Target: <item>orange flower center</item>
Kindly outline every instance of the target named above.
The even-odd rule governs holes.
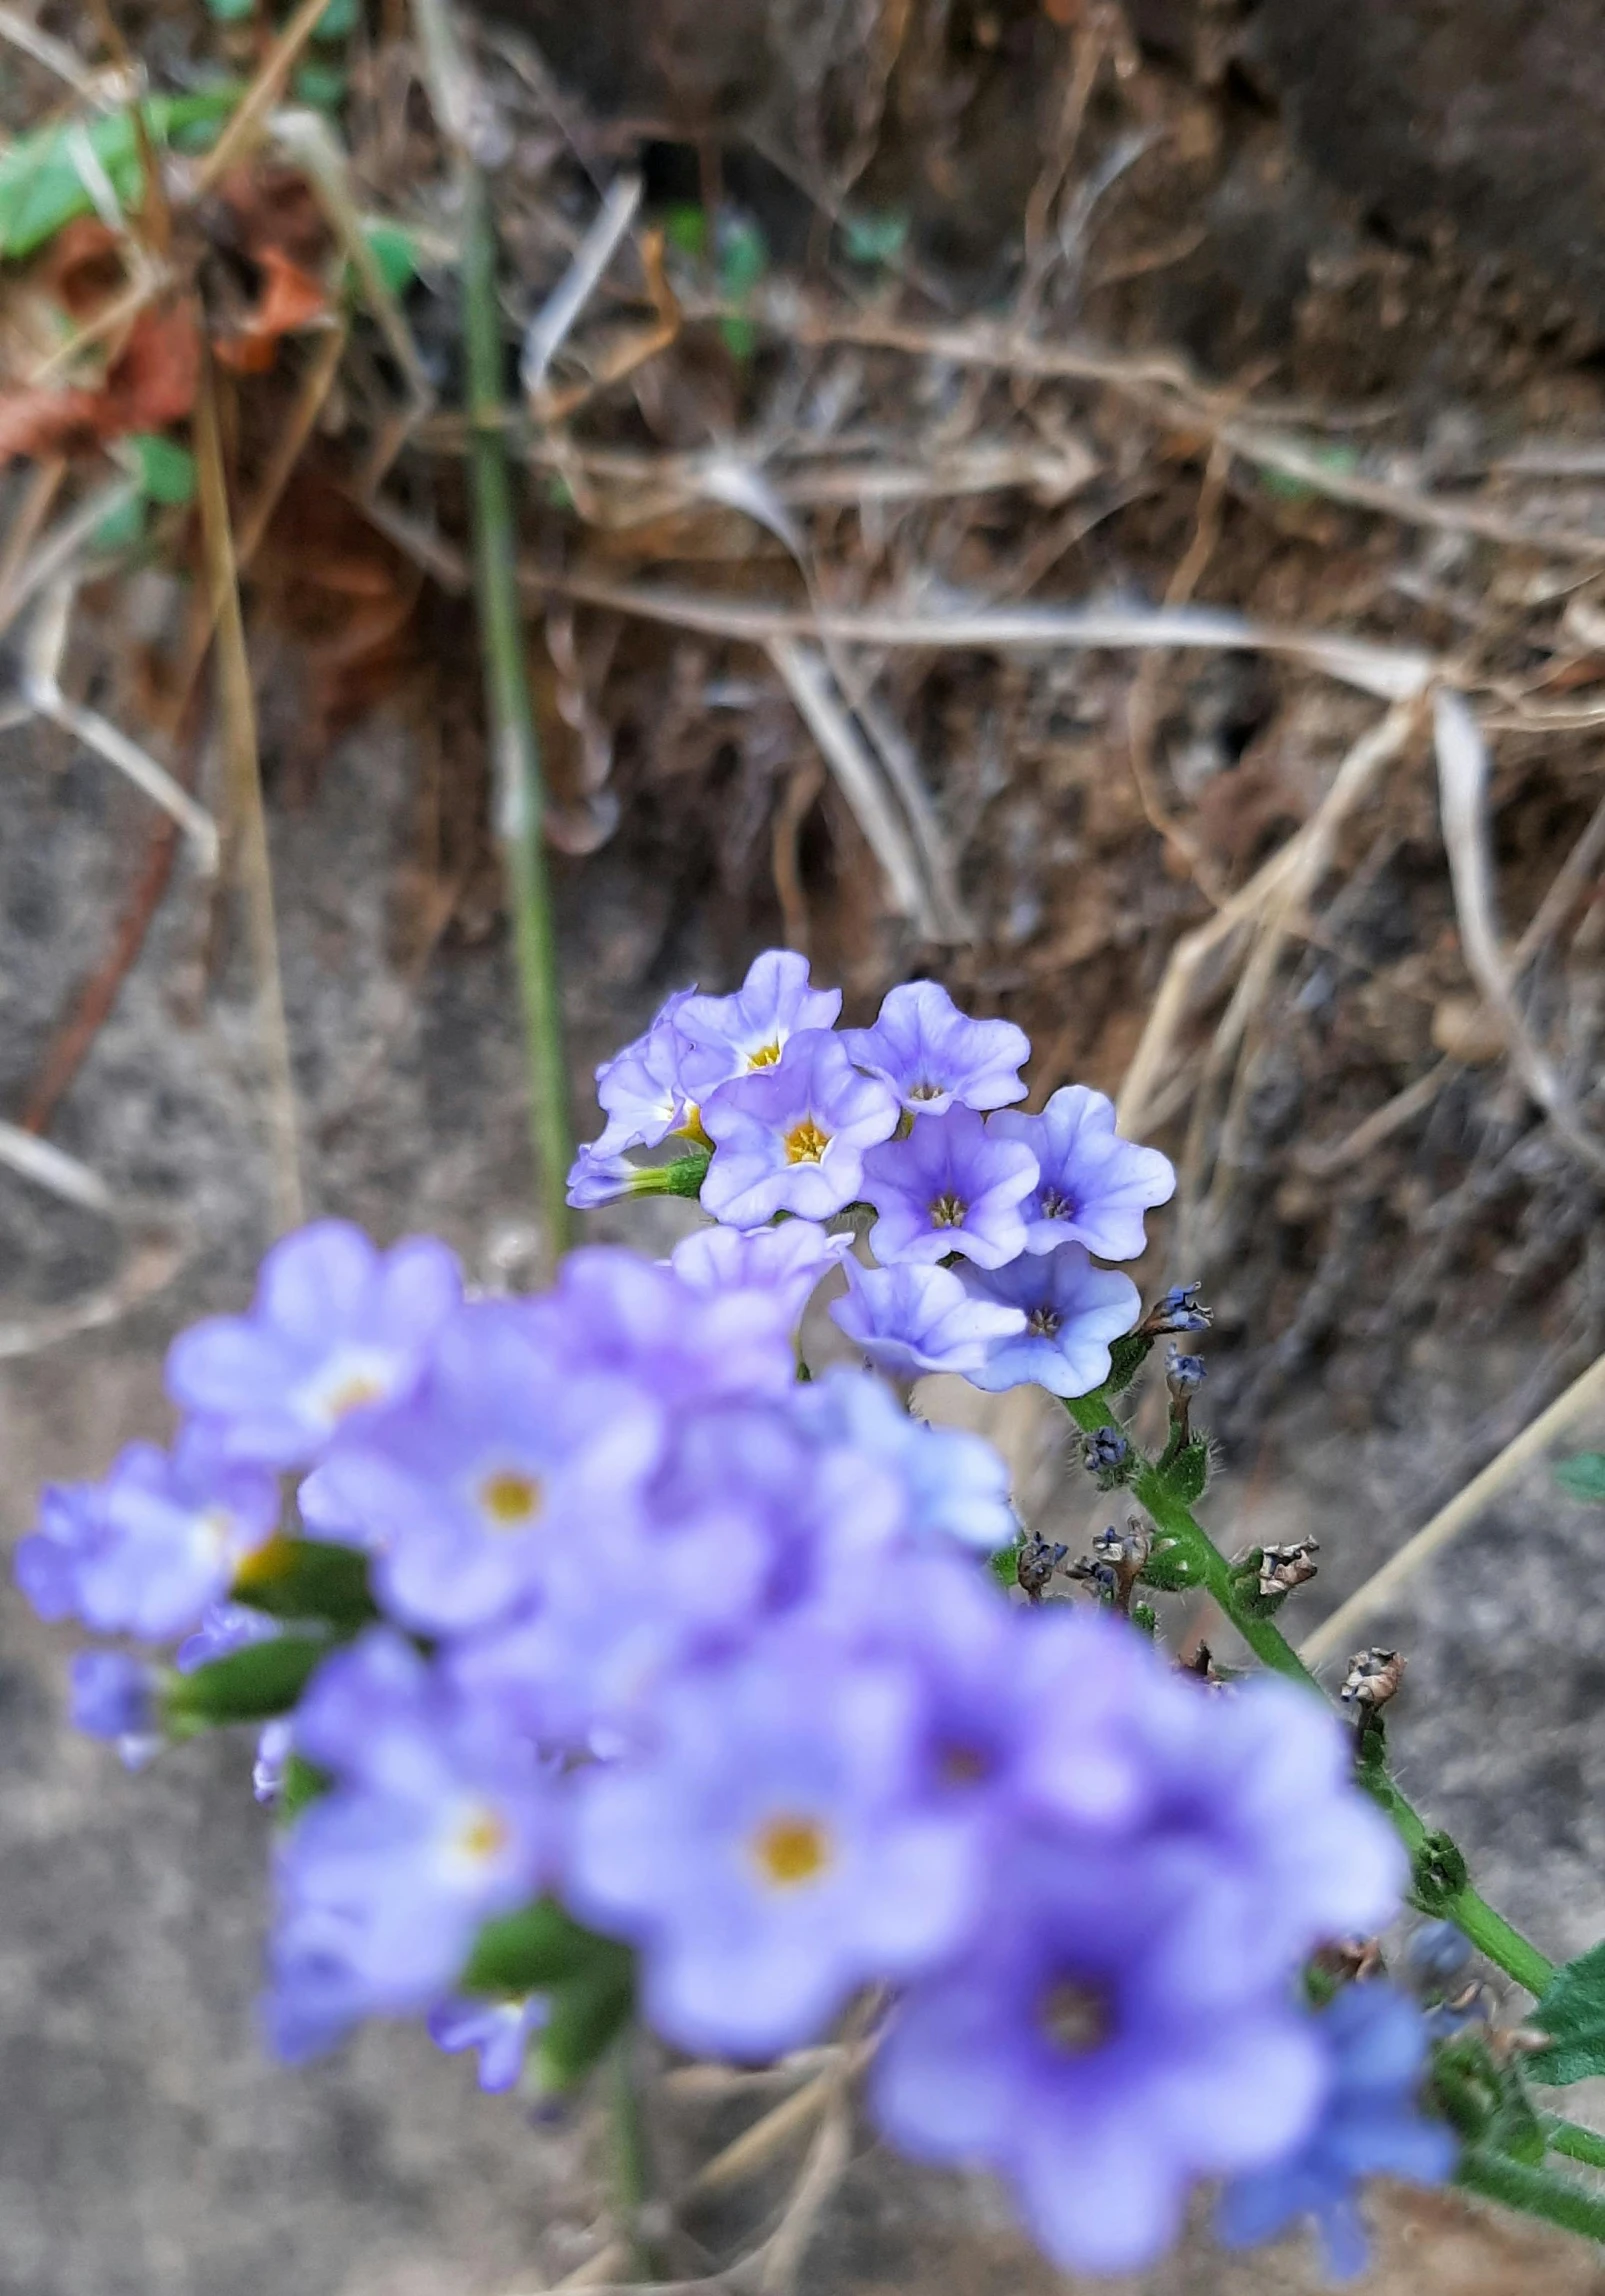
[[[831,1846],[825,1830],[815,1819],[783,1814],[767,1822],[753,1838],[752,1849],[761,1877],[774,1888],[787,1889],[806,1884],[817,1878],[831,1863]]]
[[[505,1530],[519,1528],[533,1520],[540,1510],[542,1497],[540,1483],[531,1476],[511,1470],[492,1473],[480,1486],[479,1497],[482,1508],[495,1528]]]

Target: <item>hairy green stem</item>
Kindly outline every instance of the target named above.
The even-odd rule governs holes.
[[[465,197],[463,299],[470,433],[477,606],[484,660],[487,720],[492,750],[495,827],[508,887],[525,1032],[532,1136],[547,1249],[554,1260],[570,1240],[565,1181],[573,1155],[558,965],[542,828],[544,801],[538,740],[518,601],[515,516],[503,430],[503,349],[496,286],[496,236],[485,180],[478,167],[465,160],[462,171]]]
[[[1271,1617],[1246,1605],[1224,1555],[1198,1522],[1189,1505],[1172,1489],[1165,1468],[1143,1460],[1131,1479],[1132,1494],[1191,1569],[1264,1666],[1324,1697],[1325,1692]],[[1482,1898],[1468,1882],[1444,1897],[1440,1911],[1490,1960],[1536,1997],[1544,1991],[1554,1974],[1553,1965]],[[1388,1815],[1413,1859],[1430,1840],[1430,1829],[1384,1767],[1367,1765],[1358,1772],[1359,1780]],[[1114,1398],[1103,1388],[1067,1402],[1067,1408],[1081,1430],[1090,1435],[1120,1424]]]
[[[1605,2198],[1570,2179],[1499,2154],[1472,2147],[1462,2154],[1455,2179],[1464,2188],[1598,2242],[1605,2242]]]
[[[1605,2135],[1556,2116],[1544,2115],[1542,2121],[1547,2148],[1598,2169],[1605,2169]]]

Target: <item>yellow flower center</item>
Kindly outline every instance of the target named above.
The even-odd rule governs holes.
[[[820,1162],[831,1137],[819,1127],[812,1117],[808,1117],[795,1126],[785,1137],[786,1160],[792,1164]]]
[[[1111,2022],[1108,2000],[1100,1990],[1072,1979],[1059,1979],[1044,1990],[1039,2006],[1039,2023],[1049,2039],[1058,2049],[1075,2056],[1089,2053],[1102,2046],[1109,2036]]]
[[[282,1531],[275,1531],[265,1542],[243,1557],[237,1567],[233,1582],[234,1590],[263,1587],[282,1577],[295,1558],[292,1542]],[[230,1519],[219,1510],[208,1522],[216,1522],[220,1548]]]
[[[457,1835],[457,1846],[465,1857],[476,1863],[486,1862],[495,1857],[507,1844],[508,1828],[500,1813],[487,1806],[482,1806],[473,1812]]]
[[[481,1507],[495,1528],[503,1530],[516,1529],[532,1521],[540,1510],[542,1495],[539,1482],[531,1476],[510,1470],[493,1473],[480,1485],[479,1496]]]
[[[967,1216],[968,1204],[950,1191],[942,1194],[931,1204],[931,1216],[933,1224],[938,1227],[955,1228],[962,1225]]]
[[[771,1041],[747,1055],[747,1064],[749,1071],[775,1066],[781,1058],[782,1048],[778,1041]]]
[[[358,1372],[351,1375],[329,1394],[325,1401],[325,1410],[332,1420],[342,1419],[354,1411],[383,1400],[386,1391],[382,1383],[371,1374]]]
[[[831,1863],[831,1846],[824,1828],[814,1819],[784,1814],[767,1822],[753,1838],[752,1849],[761,1877],[774,1888],[789,1889],[814,1881]]]

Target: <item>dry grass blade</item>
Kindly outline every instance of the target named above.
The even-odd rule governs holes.
[[[823,654],[792,639],[776,637],[766,649],[804,721],[817,742],[883,872],[895,907],[928,938],[939,938],[939,922],[907,827],[892,803],[879,766],[845,709]]]
[[[1445,1548],[1529,1464],[1589,1414],[1605,1407],[1605,1359],[1603,1355],[1587,1368],[1563,1393],[1415,1534],[1379,1571],[1349,1597],[1301,1646],[1299,1655],[1311,1667],[1347,1651],[1358,1630],[1390,1601],[1429,1560]]]
[[[113,1198],[104,1181],[81,1161],[20,1127],[0,1119],[0,1164],[45,1190],[84,1209],[103,1214],[112,1212]]]
[[[0,7],[0,37],[66,82],[86,102],[100,101],[104,93],[103,80],[70,47],[43,30],[13,7]]]
[[[328,0],[304,0],[276,37],[262,65],[214,147],[197,169],[193,197],[203,198],[245,154],[254,140],[264,132],[273,107],[279,102],[294,66],[328,6]]]
[[[760,2296],[790,2296],[822,2213],[837,2190],[851,2160],[851,2109],[840,2081],[779,2224],[764,2246],[758,2285]]]
[[[527,397],[535,400],[542,387],[550,364],[599,285],[638,213],[644,189],[643,179],[637,174],[622,174],[612,184],[561,281],[529,323],[522,346],[519,380]]]
[[[1442,824],[1465,962],[1489,1008],[1503,1028],[1511,1062],[1533,1099],[1544,1109],[1556,1134],[1591,1171],[1605,1177],[1605,1147],[1582,1128],[1560,1076],[1531,1034],[1516,997],[1497,929],[1487,817],[1488,749],[1475,717],[1461,695],[1445,690],[1434,698],[1434,731],[1438,765]]]
[[[135,1247],[124,1270],[109,1284],[29,1320],[0,1321],[0,1360],[13,1360],[40,1352],[86,1331],[105,1328],[168,1286],[183,1263],[184,1253],[173,1239],[154,1239]]]
[[[6,632],[36,595],[56,581],[80,555],[98,528],[133,501],[139,486],[133,475],[120,474],[82,500],[16,568],[0,596],[0,636]]]
[[[59,674],[74,593],[74,583],[64,578],[45,598],[30,637],[21,682],[21,695],[32,712],[53,722],[121,772],[179,825],[194,846],[201,871],[214,876],[219,864],[219,834],[214,820],[153,757],[99,713],[69,701],[60,689]]]
[[[818,637],[830,642],[899,649],[1049,652],[1060,649],[1126,650],[1165,647],[1206,651],[1259,651],[1284,658],[1390,703],[1420,694],[1448,665],[1419,648],[1385,645],[1336,633],[1259,624],[1232,612],[1214,609],[1026,608],[920,611],[868,605],[848,612],[827,607],[815,612],[646,584],[617,583],[586,576],[562,576],[526,565],[520,579],[534,596],[556,594],[708,635],[767,646],[772,640]]]
[[[299,1224],[303,1214],[296,1105],[280,969],[271,869],[257,747],[255,707],[240,603],[213,375],[207,366],[197,398],[194,437],[211,618],[218,634],[219,705],[231,811],[230,830],[237,851],[245,901],[263,1052],[275,1222],[281,1232]]]
[[[302,169],[361,287],[365,299],[407,381],[410,398],[409,421],[414,424],[434,401],[434,393],[404,311],[385,279],[351,193],[347,158],[322,115],[306,109],[282,113],[273,124],[274,143]]]

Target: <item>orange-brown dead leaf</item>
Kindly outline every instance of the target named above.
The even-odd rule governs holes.
[[[321,283],[277,247],[263,245],[253,256],[264,276],[261,298],[236,329],[213,339],[218,363],[239,374],[257,374],[272,368],[281,338],[318,322],[328,313],[328,296]]]
[[[129,432],[158,431],[190,414],[198,382],[199,346],[193,312],[185,301],[176,301],[163,306],[150,306],[138,314],[100,389],[35,387],[0,394],[0,464],[19,454],[37,457],[81,454]]]
[[[120,237],[96,217],[75,217],[55,234],[34,274],[72,319],[82,323],[125,286],[127,278]]]

